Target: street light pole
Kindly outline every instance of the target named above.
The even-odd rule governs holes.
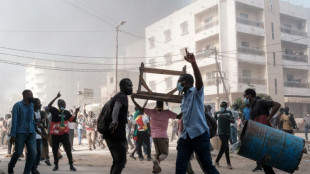
[[[119,25],[117,26],[116,27],[116,60],[115,75],[115,93],[117,93],[117,89],[118,75],[118,36],[119,28],[120,26],[125,24],[127,22],[125,21],[121,21]]]

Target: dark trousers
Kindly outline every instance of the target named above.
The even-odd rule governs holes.
[[[45,160],[49,160],[49,149],[48,140],[46,138],[42,138],[42,151],[41,158],[44,158]]]
[[[150,134],[146,131],[138,131],[137,134],[137,150],[139,157],[139,158],[143,158],[142,151],[141,146],[142,148],[143,143],[145,143],[147,148],[146,147],[147,153],[147,157],[150,158],[151,158],[150,142]]]
[[[219,135],[219,137],[221,141],[221,147],[217,157],[216,162],[220,162],[219,161],[221,158],[224,152],[225,152],[225,153],[227,164],[232,164],[230,163],[229,148],[228,142],[229,140],[229,135]]]
[[[190,158],[193,152],[196,152],[204,169],[208,174],[220,174],[212,163],[212,160],[210,152],[210,137],[208,132],[206,130],[206,132],[192,139],[188,137],[188,135],[186,139],[181,138],[178,140],[177,149],[176,169],[175,173],[178,174],[186,174],[186,172]]]
[[[10,140],[8,138],[8,145],[7,154],[11,154],[12,148],[12,144]]]
[[[27,149],[27,155],[26,162],[24,170],[24,174],[30,174],[31,170],[33,172],[32,170],[35,163],[36,155],[36,133],[18,133],[16,134],[15,147],[15,152],[14,152],[8,165],[13,168],[15,167],[17,161],[22,154],[23,153],[24,145],[26,145]]]
[[[260,162],[257,162],[257,166],[260,167],[262,167],[265,173],[266,174],[275,174],[275,172],[274,172],[272,167],[266,165]]]
[[[127,141],[115,141],[107,139],[106,138],[106,142],[111,154],[112,158],[113,158],[113,162],[110,170],[110,174],[121,174],[123,169],[124,169],[127,161],[126,157],[127,147]]]
[[[69,129],[69,139],[71,146],[72,147],[73,147],[74,133],[74,129]]]
[[[66,133],[62,135],[52,135],[52,148],[54,159],[54,163],[57,167],[58,165],[58,160],[59,162],[58,155],[59,144],[62,143],[65,151],[67,155],[69,162],[70,165],[74,164],[73,163],[71,149],[71,145],[69,139],[69,135]]]

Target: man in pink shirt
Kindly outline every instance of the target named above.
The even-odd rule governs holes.
[[[181,114],[179,115],[169,110],[164,110],[163,107],[163,101],[157,101],[156,104],[156,108],[154,109],[141,108],[133,99],[134,104],[140,109],[138,110],[144,110],[144,111],[151,119],[151,134],[155,148],[156,152],[156,159],[154,159],[153,164],[153,173],[160,173],[161,171],[161,167],[159,166],[160,162],[167,158],[169,151],[169,141],[167,133],[168,123],[170,118],[174,119],[177,118],[179,119],[181,116]]]

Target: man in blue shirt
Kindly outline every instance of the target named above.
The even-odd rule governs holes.
[[[250,104],[246,104],[246,106],[243,110],[243,114],[244,120],[250,120],[251,119],[250,116]]]
[[[23,101],[18,102],[14,105],[12,114],[14,115],[12,117],[11,138],[10,142],[15,143],[15,151],[11,158],[11,159],[8,165],[8,173],[10,174],[14,173],[13,169],[18,159],[23,152],[24,144],[27,148],[27,157],[25,166],[24,170],[24,174],[30,174],[32,168],[35,164],[36,154],[36,135],[34,122],[34,118],[33,97],[33,93],[29,90],[24,90],[22,94],[23,96]]]
[[[180,92],[184,93],[182,102],[181,107],[181,111],[183,115],[182,122],[183,120],[183,131],[180,136],[177,147],[178,153],[177,152],[176,169],[176,174],[185,174],[187,167],[188,163],[193,152],[197,152],[196,153],[202,165],[204,171],[209,174],[217,174],[219,173],[213,164],[210,152],[210,141],[209,128],[206,121],[204,111],[204,91],[202,79],[201,74],[197,65],[195,57],[192,53],[188,53],[186,49],[186,56],[184,57],[187,62],[191,63],[194,73],[196,81],[196,87],[193,87],[194,79],[192,75],[188,74],[183,74],[179,77],[177,87]]]

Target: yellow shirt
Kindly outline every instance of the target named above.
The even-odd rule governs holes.
[[[283,114],[282,113],[280,120],[281,121],[283,122],[283,130],[293,130],[293,127],[289,118],[289,115]]]

